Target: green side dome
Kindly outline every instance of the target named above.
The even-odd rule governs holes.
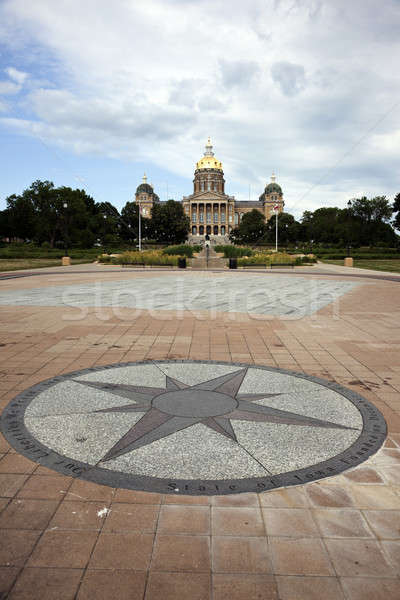
[[[153,194],[153,189],[150,185],[146,183],[142,183],[137,187],[136,191],[137,195],[139,193],[144,193]]]
[[[275,193],[282,194],[282,190],[280,186],[276,183],[270,183],[266,186],[265,191],[266,194]]]

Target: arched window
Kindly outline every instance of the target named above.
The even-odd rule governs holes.
[[[199,235],[204,235],[204,227],[205,226],[201,225],[199,227]]]
[[[225,235],[225,226],[221,226],[221,235]]]
[[[192,226],[192,235],[197,235],[197,228],[196,226]]]
[[[218,235],[218,225],[214,225],[214,235]]]

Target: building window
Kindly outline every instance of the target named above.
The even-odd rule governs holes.
[[[225,235],[225,226],[221,226],[221,235]]]
[[[229,218],[229,223],[233,222],[232,221],[232,216],[230,213]]]
[[[218,223],[218,212],[214,212],[213,215],[213,221],[214,223]]]
[[[221,212],[221,223],[225,223],[225,212]]]
[[[218,235],[218,225],[214,225],[214,235]]]
[[[204,227],[205,226],[201,225],[199,227],[199,235],[204,235]]]
[[[193,212],[192,215],[192,222],[195,223],[197,222],[197,216],[196,212]]]
[[[235,213],[234,222],[236,226],[239,222],[239,217],[238,213]]]
[[[200,211],[199,216],[199,222],[202,223],[204,222],[204,212],[202,211]]]
[[[207,223],[211,223],[211,212],[207,212],[206,215],[206,221]]]
[[[197,235],[197,228],[198,227],[194,226],[192,228],[192,235]]]

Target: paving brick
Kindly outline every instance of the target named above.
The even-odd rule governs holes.
[[[87,570],[84,577],[76,600],[108,600],[111,598],[115,598],[119,600],[142,600],[146,582],[146,573],[142,571],[123,570],[119,569],[113,570]]]
[[[156,571],[179,571],[202,572],[209,572],[210,568],[210,546],[209,537],[205,536],[165,535],[158,535],[155,542],[153,558],[151,568]]]
[[[213,544],[212,551],[213,563],[212,567],[214,573],[272,573],[271,560],[267,540],[266,538],[256,537],[234,537],[228,536],[220,537],[214,536],[212,543]]]
[[[7,507],[0,515],[0,529],[7,529],[42,530],[46,528],[58,505],[58,501],[48,500],[20,499],[18,498],[11,501]]]
[[[178,598],[194,600],[211,600],[211,594],[210,575],[207,573],[183,573],[175,572],[171,573],[165,572],[161,573],[150,571],[146,592],[145,600],[160,600],[161,597],[164,600],[175,600]]]
[[[213,577],[213,600],[245,600],[278,600],[278,595],[276,583],[274,577],[270,575],[252,574],[215,574]]]
[[[38,598],[45,600],[74,600],[83,571],[79,569],[29,568],[24,569],[12,591],[9,598],[15,600],[32,600],[32,598]]]
[[[72,531],[59,530],[55,531],[46,531],[39,541],[28,562],[28,567],[43,567],[74,568],[78,569],[86,567],[91,553],[97,538],[97,532],[91,531]]]
[[[153,535],[141,533],[133,532],[123,534],[115,533],[116,534],[102,532],[99,537],[89,564],[89,569],[121,569],[146,570],[149,566],[153,543]]]

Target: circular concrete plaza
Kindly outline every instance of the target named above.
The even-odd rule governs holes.
[[[386,424],[379,410],[363,397],[337,384],[314,377],[274,368],[242,364],[191,360],[185,361],[157,361],[111,365],[70,373],[47,380],[23,392],[6,407],[2,421],[3,433],[14,448],[34,461],[62,473],[110,486],[172,494],[207,495],[259,492],[308,482],[335,475],[364,461],[379,449],[386,436]]]

